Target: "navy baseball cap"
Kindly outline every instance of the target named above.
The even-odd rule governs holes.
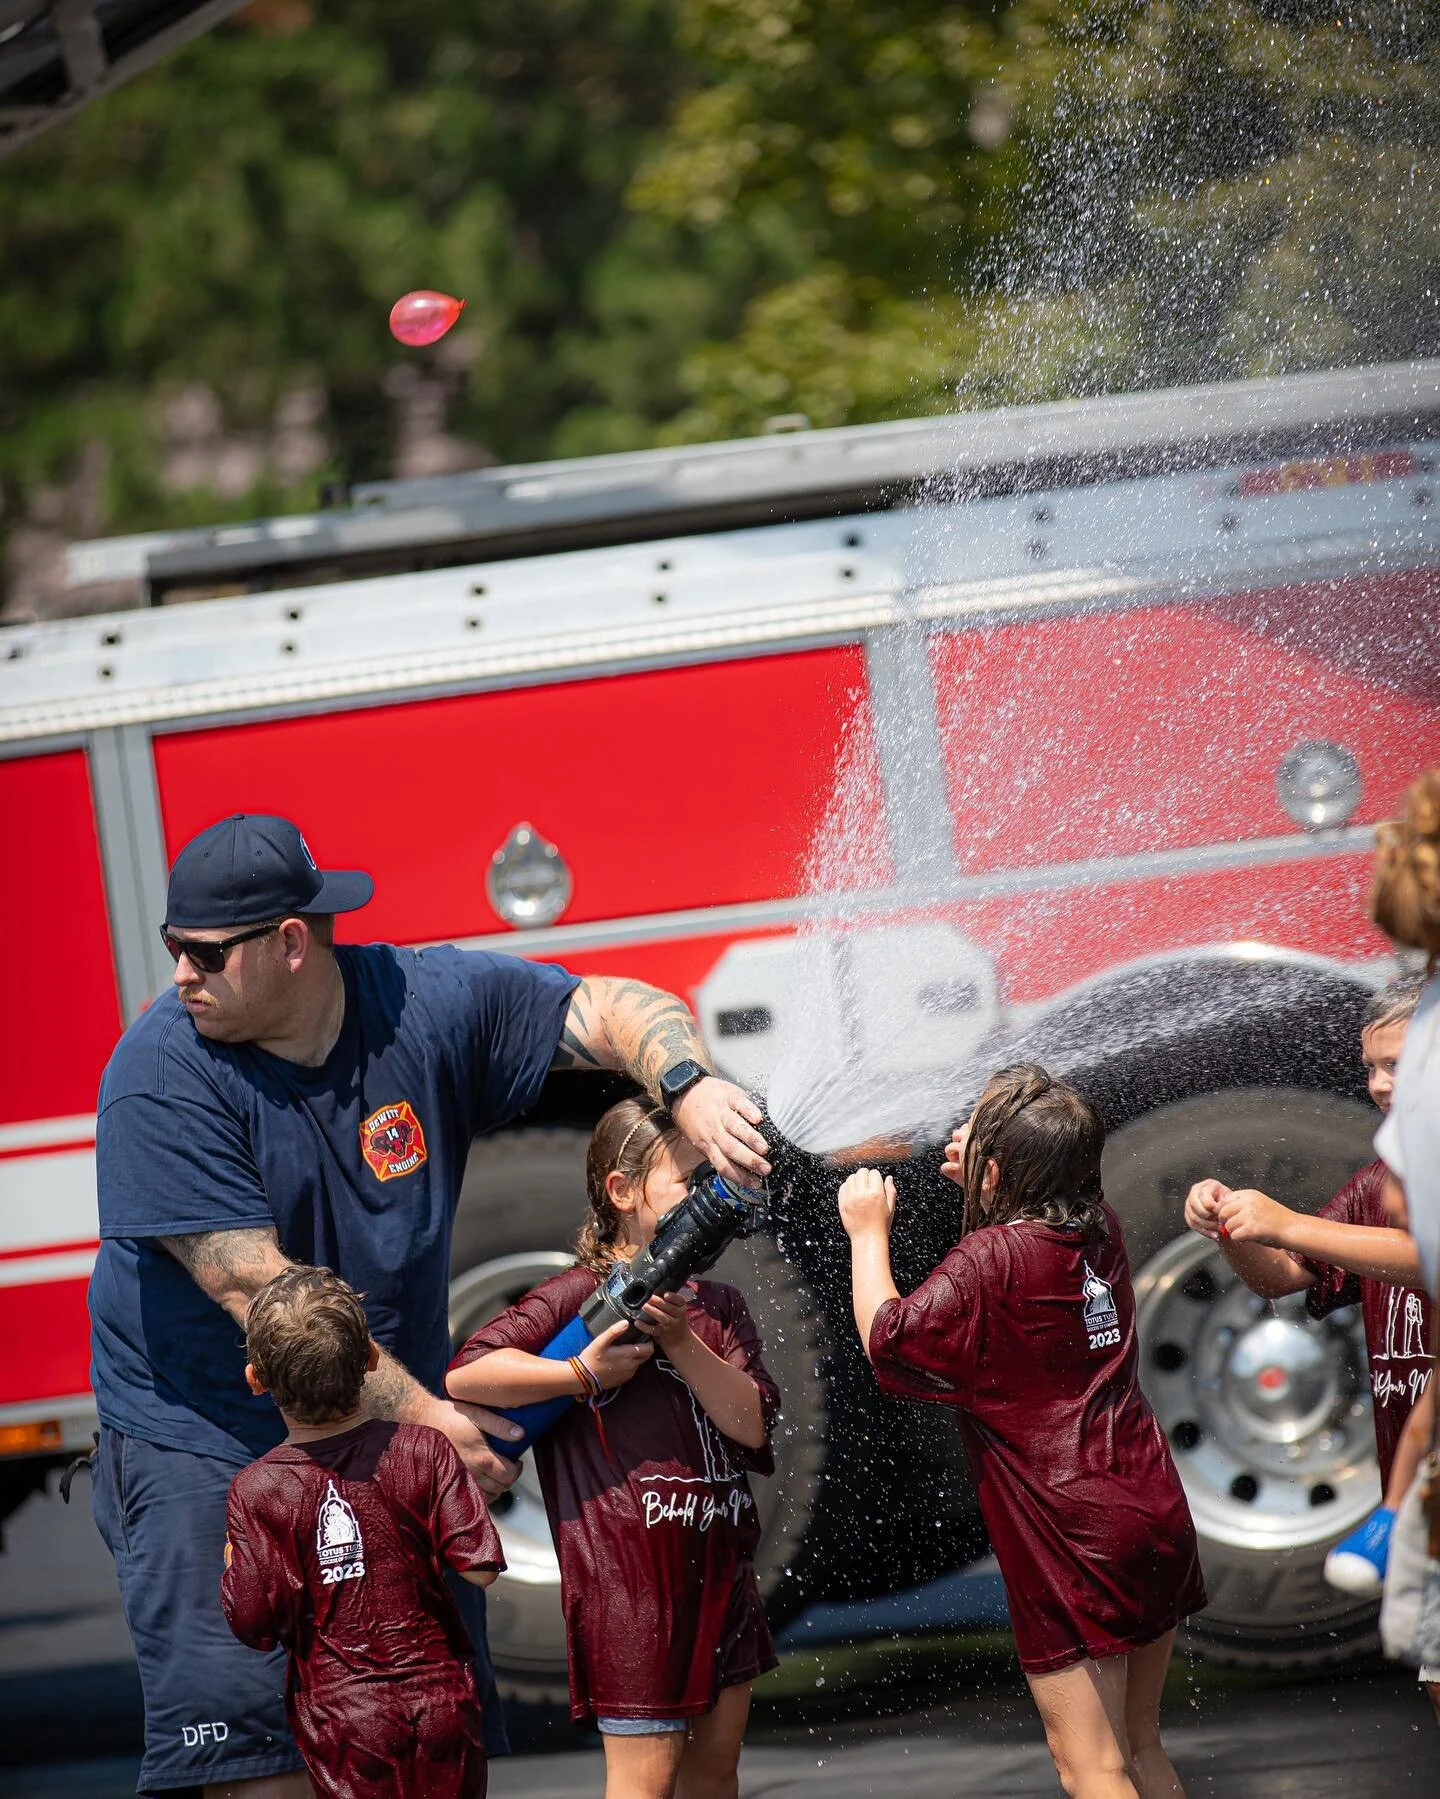
[[[173,863],[168,883],[166,928],[204,929],[264,923],[292,915],[346,913],[363,907],[373,897],[374,883],[369,875],[358,871],[321,871],[296,825],[277,816],[235,814],[211,826],[188,842]]]

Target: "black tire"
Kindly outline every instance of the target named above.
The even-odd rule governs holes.
[[[1123,1222],[1135,1281],[1141,1336],[1141,1379],[1167,1431],[1196,1519],[1210,1605],[1184,1628],[1183,1641],[1208,1659],[1237,1665],[1303,1667],[1347,1659],[1374,1646],[1376,1606],[1328,1587],[1321,1574],[1327,1549],[1378,1501],[1378,1480],[1359,1317],[1344,1312],[1321,1326],[1307,1321],[1299,1297],[1267,1309],[1241,1288],[1214,1246],[1184,1230],[1184,1197],[1193,1181],[1212,1175],[1233,1186],[1255,1186],[1302,1210],[1322,1205],[1371,1155],[1376,1113],[1355,1101],[1306,1090],[1246,1088],[1193,1097],[1148,1113],[1114,1134],[1106,1150],[1105,1189]],[[1291,1442],[1258,1443],[1251,1433],[1244,1383],[1214,1371],[1236,1365],[1228,1345],[1263,1327],[1284,1357],[1310,1358],[1305,1378],[1318,1398]]]
[[[552,1127],[502,1133],[473,1144],[456,1219],[451,1264],[451,1329],[457,1341],[571,1259],[570,1248],[585,1211],[584,1161],[589,1132],[578,1128]],[[744,1290],[764,1339],[766,1360],[784,1395],[784,1409],[775,1436],[776,1476],[753,1483],[763,1531],[756,1571],[773,1621],[782,1622],[793,1606],[791,1573],[817,1499],[825,1456],[824,1335],[819,1316],[793,1270],[769,1239],[762,1236],[732,1245],[712,1275]],[[502,1693],[507,1698],[559,1706],[566,1698],[565,1648],[556,1569],[534,1471],[527,1465],[510,1501],[495,1508],[511,1571],[489,1594],[489,1645]]]

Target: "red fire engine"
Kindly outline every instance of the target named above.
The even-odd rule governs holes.
[[[764,1088],[782,1044],[806,1033],[858,1091],[888,1091],[935,1130],[954,1118],[965,1075],[1023,1052],[1056,1061],[1100,1096],[1112,1128],[1106,1188],[1125,1220],[1141,1302],[1147,1388],[1174,1445],[1200,1529],[1212,1602],[1195,1640],[1233,1658],[1329,1656],[1367,1639],[1373,1614],[1320,1582],[1323,1554],[1378,1498],[1359,1320],[1261,1307],[1180,1220],[1186,1185],[1205,1172],[1316,1204],[1371,1152],[1356,1040],[1359,1006],[1394,962],[1364,913],[1374,823],[1440,750],[1439,364],[1429,362],[358,487],[317,515],[78,546],[74,583],[135,579],[148,606],[12,628],[0,636],[0,785],[9,872],[0,894],[7,1015],[0,1120],[0,1507],[11,1510],[55,1461],[90,1442],[85,1286],[97,1242],[92,1123],[98,1076],[121,1029],[170,978],[158,933],[168,859],[198,829],[234,809],[293,815],[322,863],[370,869],[378,894],[351,928],[403,944],[448,940],[648,979],[691,998],[722,1068]],[[985,1547],[953,1436],[933,1414],[878,1404],[852,1337],[830,1190],[812,1169],[778,1196],[776,1237],[742,1252],[788,1404],[763,1561],[776,1612],[817,1619],[886,1593],[887,1616],[934,1624]],[[457,1225],[451,1319],[462,1332],[566,1258],[586,1127],[610,1094],[568,1076],[519,1127],[475,1145]],[[494,1649],[511,1685],[547,1688],[562,1668],[554,1556],[528,1479],[502,1518],[512,1573],[494,1597]],[[955,1209],[915,1165],[900,1260],[916,1278],[954,1237]]]

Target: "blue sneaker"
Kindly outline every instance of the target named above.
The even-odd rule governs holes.
[[[1395,1513],[1393,1509],[1381,1506],[1329,1552],[1324,1567],[1324,1578],[1333,1586],[1350,1594],[1368,1596],[1378,1595],[1382,1589]]]

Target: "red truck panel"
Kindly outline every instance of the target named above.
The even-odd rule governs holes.
[[[0,882],[0,943],[4,944],[4,1030],[0,1032],[0,1124],[93,1112],[100,1075],[120,1032],[121,1022],[92,798],[84,752],[77,750],[0,761],[0,818],[15,826],[6,833],[5,879]]]
[[[88,1278],[80,1278],[5,1287],[0,1308],[0,1405],[84,1394],[89,1391],[90,1333],[86,1299]]]
[[[1361,854],[1125,881],[1089,888],[1006,896],[955,909],[954,920],[996,957],[1004,1000],[1022,1004],[1044,1001],[1076,983],[1142,957],[1216,944],[1252,942],[1270,947],[1295,949],[1348,962],[1385,956],[1390,946],[1365,913],[1371,875],[1371,855]]]
[[[1440,722],[1435,705],[1440,656],[1434,621],[1440,571],[1422,570],[1383,579],[1320,583],[1205,602],[1029,620],[937,636],[932,651],[959,861],[965,872],[1036,865],[1281,834],[1295,829],[1275,797],[1275,771],[1283,755],[1304,739],[1330,739],[1358,757],[1366,791],[1354,823],[1392,814],[1407,782],[1440,757]]]
[[[492,855],[517,823],[527,821],[559,847],[575,879],[565,923],[789,896],[801,890],[811,842],[830,796],[842,736],[872,791],[874,828],[856,860],[856,884],[882,886],[892,878],[859,648],[843,647],[161,736],[154,745],[167,844],[172,856],[192,834],[230,811],[276,811],[296,819],[321,865],[364,868],[376,876],[377,897],[350,927],[349,936],[405,942],[482,934],[501,928],[483,885]]]

